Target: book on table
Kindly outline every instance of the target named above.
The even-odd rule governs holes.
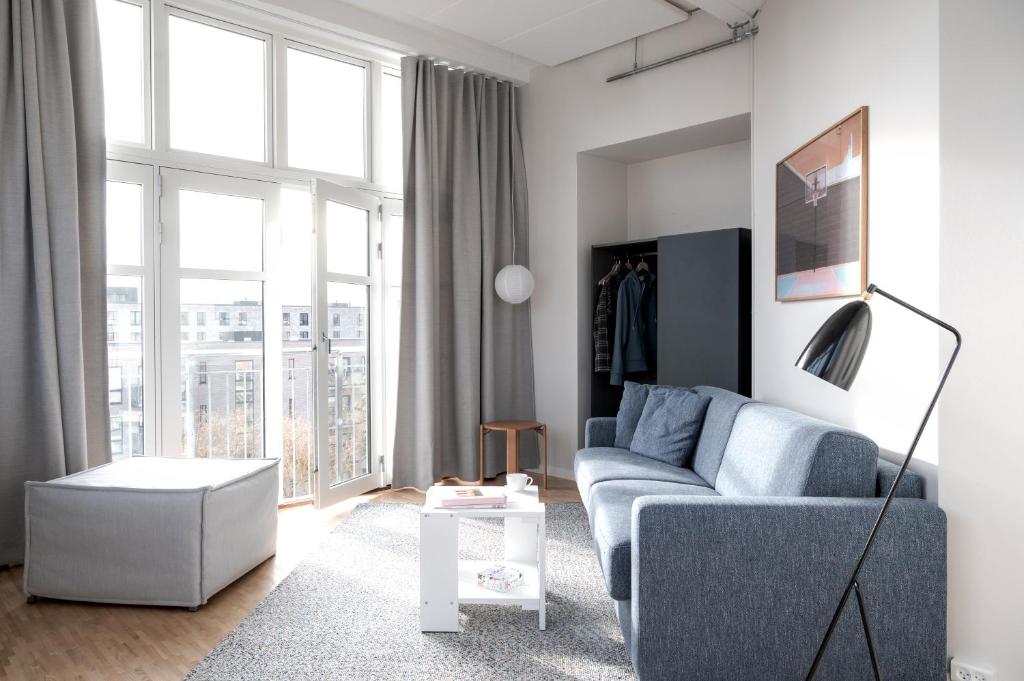
[[[445,495],[440,502],[441,507],[446,508],[504,508],[507,504],[507,499],[504,493],[492,492],[484,493],[478,488],[454,488],[452,492]]]

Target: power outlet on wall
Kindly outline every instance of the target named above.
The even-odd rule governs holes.
[[[950,661],[950,681],[996,681],[996,677],[994,672],[987,670],[962,662],[955,658]]]

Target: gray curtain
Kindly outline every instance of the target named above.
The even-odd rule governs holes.
[[[404,250],[400,357],[393,485],[423,488],[448,475],[472,481],[479,477],[478,448],[480,421],[535,418],[532,344],[529,302],[514,306],[500,300],[494,290],[494,277],[501,267],[512,263],[514,214],[516,262],[528,267],[527,185],[519,126],[518,89],[511,84],[461,70],[452,70],[424,58],[410,57],[402,61],[404,157]],[[506,469],[503,436],[490,434],[484,472],[489,477]],[[536,461],[535,436],[523,435],[522,464],[532,466]]]
[[[24,481],[56,478],[109,460],[105,276],[105,151],[101,62],[96,11],[92,0],[5,0],[0,3],[0,373],[0,564],[21,563],[24,546]]]

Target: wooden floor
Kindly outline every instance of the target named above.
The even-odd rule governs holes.
[[[183,609],[74,603],[42,600],[32,605],[26,604],[22,586],[22,568],[0,572],[0,679],[82,679],[102,681],[180,679],[251,611],[358,503],[403,502],[422,504],[423,492],[409,488],[369,493],[318,512],[310,504],[280,509],[277,554],[215,596],[195,614]],[[580,501],[574,482],[551,477],[548,491],[540,491],[543,502]]]

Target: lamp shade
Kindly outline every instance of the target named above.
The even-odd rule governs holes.
[[[796,366],[844,390],[848,390],[856,378],[870,339],[872,321],[869,305],[862,299],[845,305],[830,316],[811,339],[796,362]]]
[[[495,279],[495,289],[498,296],[503,300],[512,304],[518,304],[527,300],[532,293],[534,286],[534,279],[529,270],[519,265],[509,265],[502,268],[498,273]]]

